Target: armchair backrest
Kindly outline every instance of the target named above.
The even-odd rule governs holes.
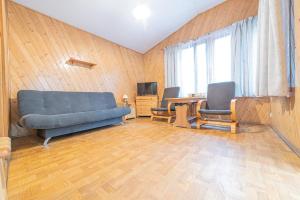
[[[164,90],[163,99],[162,97],[161,107],[166,108],[168,105],[168,101],[167,103],[166,98],[178,98],[179,96],[180,91],[180,87],[171,87],[169,88],[165,88]]]
[[[235,82],[224,82],[220,83],[216,83],[210,84],[208,86],[207,99],[207,103],[208,109],[213,110],[230,110],[230,103],[233,98],[234,100],[235,94]]]

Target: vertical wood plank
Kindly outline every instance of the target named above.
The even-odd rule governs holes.
[[[8,81],[9,75],[7,61],[8,57],[7,52],[8,54],[7,47],[7,28],[6,7],[6,0],[1,0],[0,3],[1,4],[0,11],[0,54],[1,58],[0,63],[0,113],[0,136],[2,137],[6,137],[8,136],[9,128],[9,79]]]

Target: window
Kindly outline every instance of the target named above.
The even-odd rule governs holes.
[[[176,45],[168,47],[165,51],[166,66],[166,86],[168,87],[181,86],[181,95],[186,96],[192,94],[207,94],[207,85],[211,83],[235,81],[236,85],[236,96],[252,96],[256,95],[255,91],[257,82],[257,51],[258,47],[257,44],[258,40],[257,33],[257,17],[251,17],[236,23],[223,29],[206,35],[195,40],[184,44],[180,43]]]
[[[207,77],[208,76],[207,72],[207,68],[206,49],[206,44],[201,44],[196,47],[196,53],[197,51],[196,58],[197,67],[196,72],[196,78],[197,82],[196,84],[197,88],[196,92],[199,93],[206,93],[207,91],[207,86],[208,82]]]
[[[232,80],[231,77],[231,35],[230,35],[223,37],[219,38],[214,41],[214,55],[213,53],[214,60],[212,80],[212,82],[223,82]]]
[[[194,93],[205,94],[207,91],[207,87],[208,83],[213,82],[222,82],[231,80],[231,35],[226,35],[228,36],[221,37],[214,40],[208,44],[207,42],[199,44],[193,47],[187,48],[182,50],[180,56],[180,65],[181,67],[178,79],[180,83],[181,89],[181,95],[186,96]],[[211,46],[208,45],[211,44]]]
[[[182,67],[181,67],[179,80],[181,87],[182,92],[186,95],[193,93],[195,93],[195,81],[196,83],[195,77],[195,73],[194,54],[194,48],[187,48],[182,51],[181,56],[180,62]]]

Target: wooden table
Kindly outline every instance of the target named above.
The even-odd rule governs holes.
[[[166,98],[166,100],[170,103],[175,103],[177,104],[176,109],[176,119],[174,123],[174,126],[187,128],[191,128],[191,124],[197,117],[197,112],[196,107],[197,109],[197,103],[204,98],[194,97],[186,97],[182,98]]]

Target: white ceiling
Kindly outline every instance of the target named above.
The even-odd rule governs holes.
[[[25,6],[81,29],[99,36],[128,48],[132,49],[141,53],[146,52],[168,36],[174,32],[198,14],[207,10],[226,0],[14,0]],[[135,7],[142,4],[148,5],[151,11],[151,15],[146,24],[136,20],[133,16],[132,12]]]

